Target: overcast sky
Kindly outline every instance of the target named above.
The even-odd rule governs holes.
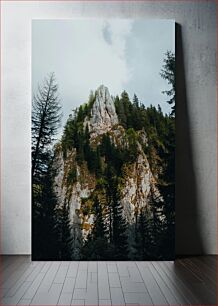
[[[141,103],[148,105],[152,104],[156,106],[160,104],[164,112],[169,113],[170,109],[166,102],[166,97],[161,92],[168,88],[167,82],[160,77],[160,71],[162,67],[164,55],[167,50],[175,52],[175,24],[173,20],[113,19],[106,20],[100,19],[75,19],[71,20],[34,20],[32,24],[32,82],[33,92],[36,92],[38,84],[42,83],[45,76],[51,72],[55,73],[57,82],[59,86],[59,93],[64,112],[63,125],[74,108],[87,101],[90,91],[96,89],[99,85],[103,84],[108,87],[112,95],[120,95],[124,88],[129,94],[130,98],[136,93]]]

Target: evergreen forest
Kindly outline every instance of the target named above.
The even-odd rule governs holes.
[[[168,51],[165,55],[162,69],[160,74],[170,89],[163,91],[166,101],[171,106],[168,114],[163,112],[161,106],[147,105],[137,97],[137,93],[131,98],[126,90],[112,98],[117,123],[110,127],[103,133],[96,134],[91,128],[91,124],[95,110],[94,106],[98,95],[98,91],[91,91],[86,103],[82,103],[69,117],[63,128],[61,139],[57,140],[56,136],[61,127],[62,115],[62,109],[58,93],[58,87],[54,73],[50,74],[40,86],[37,92],[33,96],[32,121],[32,260],[173,260],[175,251],[175,55]]]

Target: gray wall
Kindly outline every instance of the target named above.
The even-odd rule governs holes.
[[[216,159],[216,131],[216,15],[216,1],[165,1],[89,2],[25,2],[11,2],[4,1],[2,5],[2,89],[2,187],[1,216],[2,238],[1,252],[5,254],[29,254],[31,250],[31,229],[30,218],[31,214],[30,175],[30,153],[31,79],[31,19],[48,18],[97,17],[95,16],[139,18],[166,18],[175,19],[177,26],[177,137],[177,192],[176,215],[176,254],[207,253],[213,254],[217,253],[217,231],[216,227],[217,209],[216,193],[217,189],[216,172],[217,168]]]

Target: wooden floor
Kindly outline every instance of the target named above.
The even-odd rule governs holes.
[[[1,259],[1,300],[0,305],[130,305],[217,305],[216,295],[217,283],[217,272],[216,274],[217,258],[214,256],[196,257],[190,257],[179,259],[175,262],[31,262],[30,256],[3,256]]]

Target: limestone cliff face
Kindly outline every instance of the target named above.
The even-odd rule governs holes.
[[[91,207],[91,202],[90,197],[95,190],[98,182],[96,176],[88,170],[86,161],[79,165],[76,159],[76,149],[74,148],[68,151],[66,157],[63,157],[63,153],[60,146],[56,154],[56,165],[58,168],[58,173],[55,179],[55,188],[59,201],[59,205],[63,205],[67,201],[70,207],[70,214],[76,237],[85,237],[92,229],[93,220],[94,216]],[[148,199],[151,188],[157,193],[159,192],[155,186],[155,179],[153,175],[147,158],[142,147],[147,145],[147,139],[146,132],[143,130],[137,132],[137,140],[136,144],[137,150],[135,162],[124,164],[122,168],[122,183],[120,187],[121,191],[121,204],[123,208],[123,214],[130,226],[136,221],[136,217],[142,208],[148,206]],[[84,128],[88,125],[90,136],[90,144],[100,144],[104,134],[109,135],[111,141],[116,147],[125,148],[129,146],[129,141],[124,128],[119,123],[118,117],[116,113],[114,102],[109,93],[108,89],[102,85],[97,89],[95,99],[91,111],[91,115],[84,120]],[[100,191],[102,197],[104,197],[104,190]],[[68,177],[73,177],[70,181]]]
[[[90,118],[86,118],[84,124],[84,125],[88,124],[89,129],[91,138],[95,138],[97,135],[101,135],[109,131],[113,128],[114,125],[118,124],[118,119],[115,108],[113,99],[110,95],[108,88],[103,85],[102,85],[96,90],[95,101],[91,110],[91,114]]]
[[[60,149],[56,154],[55,166],[58,170],[55,178],[55,182],[54,187],[59,203],[59,207],[63,207],[66,202],[69,206],[70,210],[70,218],[73,230],[74,246],[74,253],[73,255],[75,259],[80,259],[80,248],[81,238],[85,238],[89,232],[93,223],[93,215],[87,215],[81,214],[81,209],[82,199],[87,199],[91,194],[95,187],[95,177],[89,173],[86,165],[81,166],[77,165],[76,160],[76,151],[74,148],[70,153],[69,151],[65,160],[63,154]],[[71,182],[67,181],[70,173],[73,168],[75,171],[75,179]]]
[[[129,224],[135,223],[135,219],[137,214],[139,213],[141,208],[145,207],[148,203],[148,198],[151,188],[155,181],[152,174],[150,170],[149,164],[145,155],[141,152],[137,158],[136,162],[130,165],[125,175],[125,182],[124,187],[122,191],[122,198],[121,202],[124,210],[124,213]]]

